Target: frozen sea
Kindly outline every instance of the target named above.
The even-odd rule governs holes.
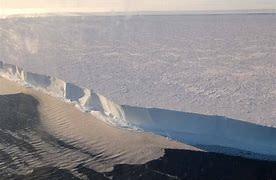
[[[35,17],[31,18],[8,18],[0,20],[0,60],[23,67],[25,70],[58,77],[62,79],[91,89],[121,104],[144,107],[152,107],[211,115],[218,115],[259,124],[276,127],[276,14],[222,14],[220,15],[147,15],[125,16],[95,16],[91,15]]]

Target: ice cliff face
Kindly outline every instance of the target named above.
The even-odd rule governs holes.
[[[73,103],[83,111],[98,111],[103,113],[113,118],[124,119],[123,117],[122,106],[118,105],[104,97],[96,93],[89,89],[80,87],[71,83],[68,83],[62,80],[57,78],[24,71],[20,68],[14,65],[2,63],[1,61],[0,66],[0,76],[1,76],[10,80],[16,81],[28,86],[30,86],[36,89],[41,90],[51,95]],[[124,127],[128,125],[122,121],[118,121],[118,126],[122,126]]]
[[[101,119],[109,123],[118,127],[122,127],[132,129],[139,129],[143,131],[150,132],[189,144],[211,151],[236,154],[249,157],[276,160],[276,128],[262,126],[220,116],[211,116],[182,112],[161,109],[134,107],[117,104],[107,98],[88,89],[69,83],[57,78],[33,73],[25,71],[17,66],[0,62],[0,76],[5,78],[31,87],[49,94],[55,97],[62,98],[64,101],[74,103],[76,107],[86,112],[96,115]]]

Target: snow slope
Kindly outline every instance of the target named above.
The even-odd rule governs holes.
[[[84,111],[89,112],[99,117],[103,120],[113,125],[130,129],[136,129],[161,135],[189,144],[217,152],[230,153],[255,158],[263,158],[272,160],[276,160],[276,129],[272,127],[267,127],[219,116],[211,116],[189,113],[153,108],[145,108],[122,105],[116,103],[99,94],[93,92],[92,90],[75,85],[53,77],[27,72],[16,66],[0,62],[0,76],[20,83],[42,91],[54,96],[75,104],[79,108]],[[247,154],[241,154],[245,152]]]

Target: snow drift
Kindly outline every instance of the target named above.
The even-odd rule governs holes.
[[[230,153],[248,152],[245,154],[239,154],[239,155],[256,158],[266,158],[276,160],[276,128],[268,127],[219,116],[211,116],[153,108],[145,108],[122,105],[117,104],[107,98],[88,89],[69,83],[57,78],[28,72],[26,72],[17,66],[0,62],[0,76],[20,83],[42,91],[54,96],[75,104],[79,108],[84,111],[89,112],[99,117],[103,120],[118,127],[122,127],[132,129],[136,129],[161,135],[189,144],[210,150],[226,153]]]

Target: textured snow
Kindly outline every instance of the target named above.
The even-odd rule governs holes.
[[[0,59],[5,62],[18,65],[28,71],[60,78],[72,83],[92,89],[121,104],[144,107],[153,107],[205,114],[226,116],[232,118],[264,125],[276,127],[276,112],[275,108],[276,96],[276,74],[275,70],[276,60],[276,14],[245,14],[243,15],[201,15],[133,16],[84,16],[21,18],[9,18],[0,20]]]
[[[245,155],[241,155],[253,158],[262,158],[276,160],[276,128],[261,126],[232,119],[220,116],[211,116],[189,113],[153,108],[147,108],[135,107],[117,104],[103,96],[95,93],[91,90],[77,86],[71,83],[67,83],[59,79],[34,73],[26,72],[16,66],[0,62],[0,76],[34,88],[40,90],[53,96],[61,98],[66,101],[74,103],[77,107],[86,112],[90,112],[98,117],[102,120],[118,127],[122,127],[132,129],[139,129],[143,131],[150,132],[168,137],[186,143],[197,146],[216,146],[215,152],[230,153],[225,150],[221,150],[221,148],[230,148],[236,150],[232,153],[237,154],[239,151],[251,153]]]
[[[19,80],[23,83],[73,103],[82,110],[90,112],[109,123],[117,126],[143,130],[166,136],[186,143],[210,146],[220,146],[269,155],[275,155],[276,149],[275,136],[276,116],[276,14],[244,14],[242,15],[175,15],[107,16],[60,16],[28,18],[9,18],[0,20],[0,62],[1,74],[9,79]],[[22,67],[25,71],[16,66]]]

